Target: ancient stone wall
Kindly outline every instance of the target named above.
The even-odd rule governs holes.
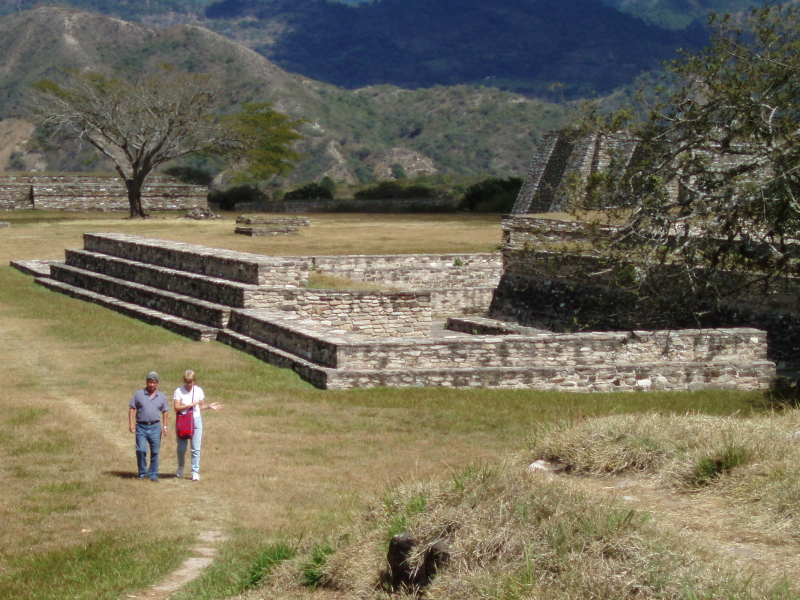
[[[321,327],[338,329],[376,337],[394,337],[426,335],[430,332],[432,317],[430,292],[331,291],[311,289],[294,289],[262,288],[259,292],[259,299],[250,305],[254,307],[291,312],[301,318],[312,319]]]
[[[499,281],[502,270],[502,258],[500,254],[485,253],[481,254],[400,255],[383,255],[319,256],[313,258],[313,266],[317,271],[352,280],[383,284],[410,289],[456,287],[495,287]]]
[[[479,365],[485,367],[532,367],[553,364],[569,367],[612,364],[638,364],[703,363],[766,360],[766,333],[753,329],[703,330],[615,332],[594,332],[575,334],[541,334],[526,336],[478,336],[446,340],[404,341],[393,341],[380,344],[350,344],[340,350],[338,365],[356,369],[393,368],[444,368],[460,362],[464,365]]]
[[[57,176],[0,176],[0,210],[38,209],[43,210],[95,211],[128,211],[129,207],[125,186],[119,177],[105,177],[74,175]],[[207,207],[207,187],[183,184],[165,177],[151,177],[143,190],[142,202],[147,211],[182,211]]]

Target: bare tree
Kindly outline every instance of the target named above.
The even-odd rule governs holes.
[[[209,76],[177,72],[166,66],[156,73],[131,82],[93,72],[71,72],[69,82],[61,85],[48,80],[35,84],[31,110],[40,125],[72,135],[86,141],[113,162],[116,171],[126,184],[131,217],[147,217],[142,204],[142,189],[147,178],[157,166],[192,153],[203,152],[226,153],[242,145],[230,129],[221,125],[217,115],[225,103],[221,89],[214,84]]]

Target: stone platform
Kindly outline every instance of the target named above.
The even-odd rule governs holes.
[[[315,386],[325,389],[385,386],[483,387],[581,391],[700,389],[761,389],[771,385],[776,366],[766,359],[766,334],[754,329],[697,330],[644,332],[557,334],[484,318],[502,269],[498,254],[289,257],[270,257],[127,235],[94,233],[84,235],[84,249],[66,250],[65,261],[18,261],[12,264],[49,289],[101,305],[200,341],[218,340],[279,367],[290,368]],[[352,280],[403,288],[395,291],[324,290],[306,287],[310,269]]]

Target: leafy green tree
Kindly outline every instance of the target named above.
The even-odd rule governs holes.
[[[432,188],[421,185],[403,185],[395,181],[384,181],[375,185],[355,193],[353,198],[362,200],[369,199],[381,200],[404,199],[413,199],[432,198],[436,196],[436,191]]]
[[[694,315],[713,310],[722,299],[769,293],[776,279],[800,273],[800,110],[800,15],[795,8],[772,4],[752,11],[742,24],[729,16],[711,17],[713,35],[709,46],[697,52],[687,52],[667,66],[660,88],[641,90],[637,107],[594,121],[601,123],[600,134],[619,147],[636,143],[632,167],[630,153],[609,151],[608,167],[579,187],[574,206],[577,213],[599,209],[614,229],[597,229],[592,250],[628,277],[618,277],[625,287],[660,305],[662,310],[691,311]],[[676,293],[681,301],[662,302],[668,289]],[[624,136],[617,133],[622,125],[627,127]]]
[[[271,103],[246,103],[241,105],[239,113],[226,118],[224,122],[227,128],[233,135],[237,142],[232,155],[238,162],[234,177],[234,181],[266,181],[277,175],[285,174],[294,168],[294,163],[303,156],[293,149],[294,143],[304,138],[298,129],[307,121],[300,119],[291,119],[286,115],[273,110]]]

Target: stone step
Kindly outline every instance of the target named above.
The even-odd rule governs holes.
[[[231,313],[227,331],[254,341],[267,347],[299,357],[312,364],[327,368],[336,368],[336,362],[338,343],[346,343],[344,339],[338,340],[329,335],[325,335],[326,328],[311,324],[308,320],[298,319],[295,315],[268,311],[240,311],[236,310]]]
[[[176,270],[85,250],[65,250],[67,265],[136,283],[219,304],[235,307],[246,307],[249,297],[258,291],[258,286]]]
[[[31,275],[35,277],[50,277],[51,265],[56,264],[64,264],[64,260],[17,260],[15,261],[11,261],[10,265],[26,275]]]
[[[217,340],[236,349],[251,355],[268,364],[281,368],[287,368],[293,370],[304,380],[321,389],[329,389],[329,379],[336,376],[336,370],[318,365],[292,353],[259,341],[242,334],[227,329],[219,332]]]
[[[149,324],[159,326],[178,334],[196,341],[211,341],[216,339],[219,329],[196,323],[152,309],[126,302],[46,277],[36,277],[35,282],[53,291],[65,294],[74,298],[94,303]]]
[[[299,257],[270,257],[185,243],[155,239],[121,233],[85,233],[84,238],[84,249],[125,259],[252,285],[301,286],[307,284],[310,259]]]
[[[231,308],[225,306],[128,281],[67,265],[51,265],[51,277],[56,280],[65,283],[126,302],[146,307],[196,323],[223,329],[227,324]]]

